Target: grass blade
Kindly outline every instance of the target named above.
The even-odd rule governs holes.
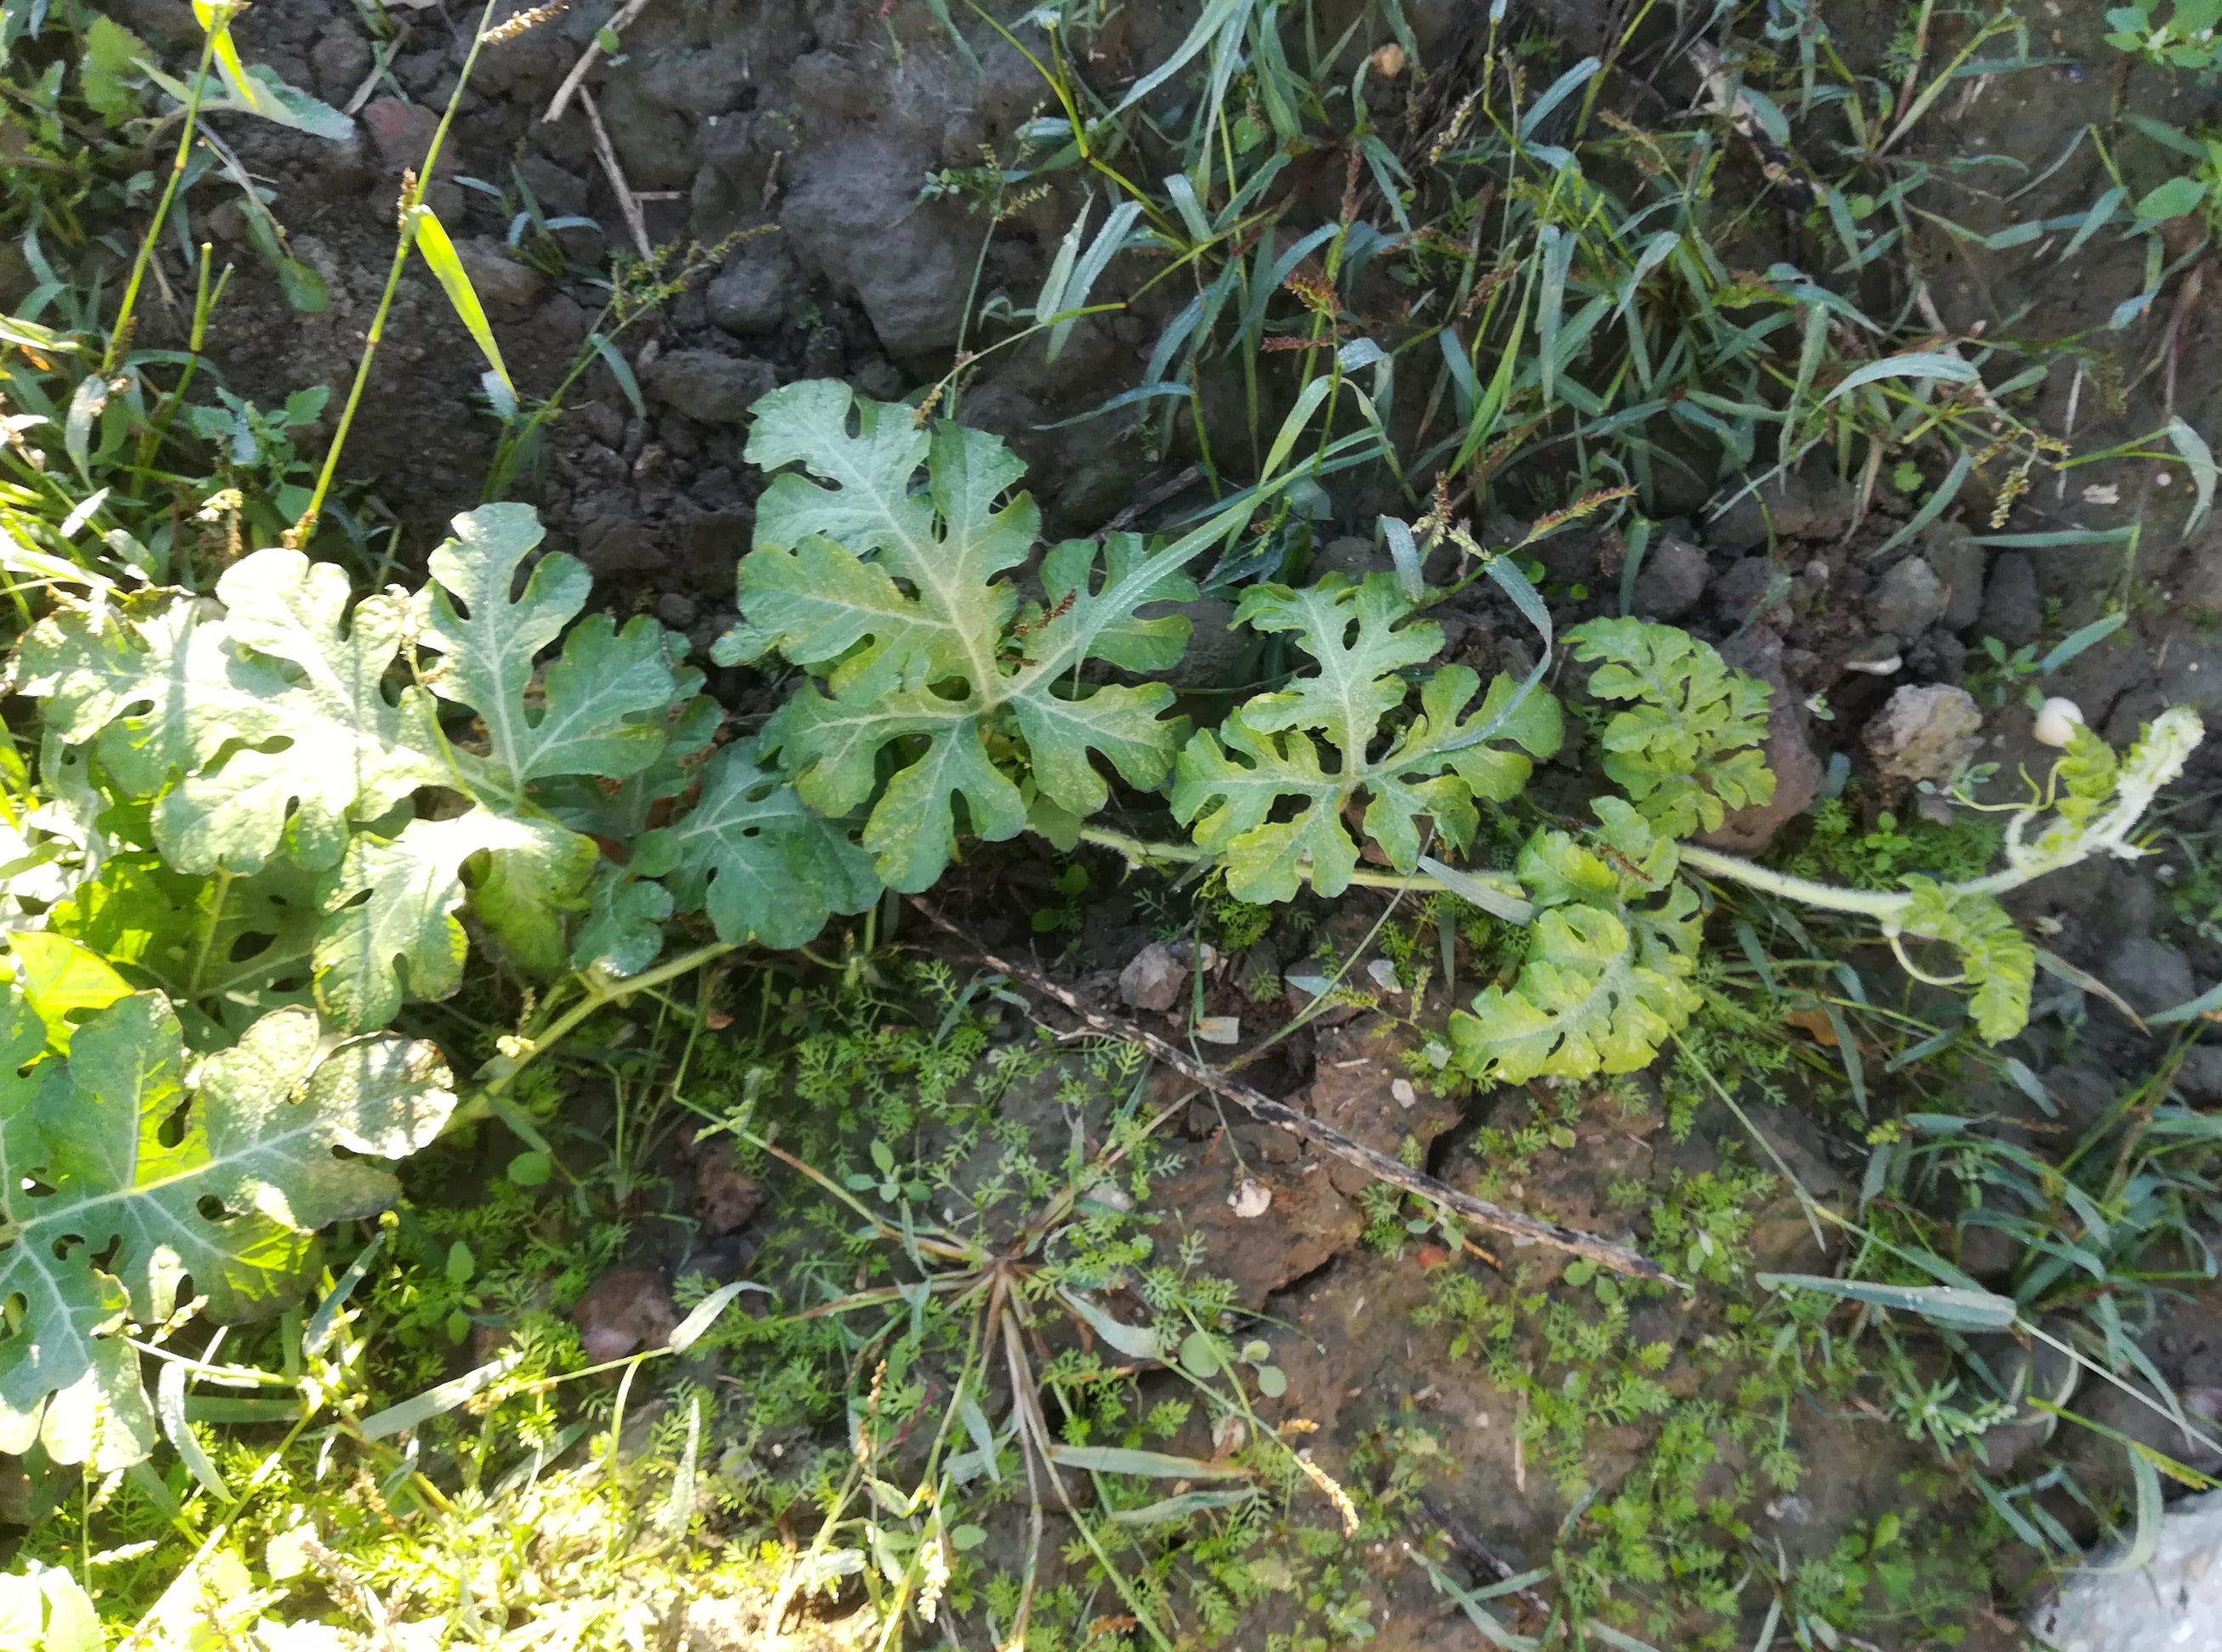
[[[2126,614],[2114,612],[2079,628],[2047,653],[2038,663],[2037,669],[2040,675],[2049,674],[2061,669],[2089,648],[2120,629],[2126,622]]]
[[[1936,1323],[1957,1329],[2002,1330],[2012,1326],[2019,1309],[2012,1299],[1984,1291],[1948,1286],[1911,1287],[1805,1274],[1761,1273],[1754,1276],[1759,1285],[1769,1290],[1802,1289],[1861,1302],[1882,1308],[1917,1314]]]
[[[1522,117],[1518,130],[1518,136],[1523,143],[1528,141],[1542,121],[1561,103],[1587,82],[1602,66],[1601,59],[1592,56],[1585,59],[1560,75],[1536,100]]]
[[[1113,1523],[1131,1526],[1145,1526],[1181,1521],[1196,1512],[1236,1506],[1251,1500],[1258,1494],[1252,1488],[1234,1490],[1187,1492],[1135,1509],[1115,1511],[1108,1517]]]
[[[513,1350],[462,1375],[436,1385],[415,1397],[373,1414],[358,1425],[358,1432],[368,1441],[401,1433],[461,1405],[513,1370],[524,1359],[523,1350]]]
[[[1248,1479],[1251,1472],[1236,1466],[1146,1450],[1119,1448],[1051,1445],[1047,1452],[1051,1460],[1058,1466],[1082,1470],[1156,1478],[1189,1479]]]
[[[1823,399],[1823,405],[1865,385],[1892,379],[1924,379],[1962,384],[1975,382],[1979,376],[1976,368],[1958,356],[1945,352],[1914,352],[1885,358],[1864,365],[1846,376]]]
[[[165,1361],[157,1383],[157,1408],[164,1429],[182,1460],[201,1486],[217,1498],[229,1504],[233,1495],[188,1423],[186,1414],[186,1367],[174,1360]]]
[[[514,400],[516,392],[481,303],[445,229],[430,208],[421,205],[411,209],[409,219],[416,246],[493,371]]]
[[[2196,491],[2195,504],[2181,531],[2187,538],[2195,531],[2211,512],[2217,485],[2217,467],[2211,448],[2194,429],[2179,416],[2171,419],[2165,433],[2192,472]]]
[[[1939,517],[1953,502],[1972,470],[1973,455],[1968,449],[1960,450],[1946,475],[1916,513],[1867,557],[1870,562],[1877,559],[1921,531]]]
[[[1458,898],[1507,922],[1523,927],[1535,915],[1532,903],[1508,893],[1471,872],[1452,867],[1431,857],[1422,856],[1418,865]]]
[[[774,1294],[767,1286],[744,1280],[726,1284],[704,1298],[672,1332],[667,1345],[673,1353],[683,1354],[707,1331],[725,1306],[744,1291],[754,1291],[769,1297]]]

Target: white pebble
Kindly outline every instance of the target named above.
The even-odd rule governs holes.
[[[1391,1081],[1391,1095],[1400,1107],[1409,1109],[1416,1104],[1416,1091],[1410,1081],[1401,1077]]]
[[[1270,1208],[1272,1198],[1271,1190],[1256,1179],[1246,1178],[1227,1198],[1227,1203],[1239,1218],[1253,1219],[1261,1215]]]

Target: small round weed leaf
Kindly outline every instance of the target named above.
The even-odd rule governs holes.
[[[549,1155],[537,1152],[527,1152],[516,1156],[508,1164],[505,1173],[510,1181],[521,1187],[541,1186],[549,1179],[552,1165]]]
[[[1256,1367],[1257,1382],[1260,1392],[1268,1398],[1280,1398],[1287,1392],[1288,1380],[1284,1372],[1277,1366],[1264,1365]]]
[[[1179,1356],[1181,1364],[1194,1374],[1202,1377],[1215,1376],[1221,1367],[1219,1353],[1213,1339],[1204,1332],[1197,1331],[1189,1334],[1181,1343]]]
[[[1568,1285],[1579,1286],[1590,1283],[1597,1271],[1594,1264],[1586,1259],[1578,1259],[1566,1266],[1562,1277]]]
[[[951,1542],[955,1548],[960,1552],[968,1551],[977,1547],[986,1541],[987,1534],[985,1529],[976,1524],[966,1523],[955,1526],[950,1532]]]
[[[1271,1353],[1270,1344],[1261,1339],[1252,1339],[1245,1343],[1240,1351],[1239,1357],[1246,1362],[1256,1363],[1269,1359]]]
[[[446,1259],[444,1272],[449,1282],[458,1285],[467,1282],[475,1272],[475,1259],[468,1247],[459,1240],[451,1246]]]

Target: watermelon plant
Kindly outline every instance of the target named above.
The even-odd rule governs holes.
[[[729,738],[681,639],[652,619],[587,613],[591,580],[520,504],[488,504],[458,518],[419,589],[355,595],[342,570],[279,545],[242,556],[204,597],[47,565],[54,600],[15,649],[14,686],[41,704],[45,731],[33,832],[9,893],[55,895],[17,941],[8,1035],[18,1048],[0,1134],[34,1185],[11,1195],[6,1277],[27,1306],[0,1348],[0,1445],[40,1436],[57,1460],[129,1461],[154,1437],[123,1328],[166,1320],[184,1278],[220,1318],[297,1293],[304,1232],[378,1203],[387,1180],[332,1149],[399,1158],[431,1139],[455,1103],[436,1052],[380,1033],[405,1002],[455,992],[473,934],[512,969],[563,984],[484,1079],[499,1088],[598,1002],[736,946],[797,947],[883,893],[930,889],[965,839],[1099,837],[1140,857],[1207,857],[1236,900],[1263,904],[1346,888],[1368,846],[1412,885],[1452,889],[1533,929],[1517,977],[1484,987],[1451,1023],[1454,1060],[1482,1081],[1626,1072],[1646,1066],[1694,1012],[1707,877],[1875,920],[1917,975],[1909,939],[1955,952],[1986,1038],[2005,1039],[2024,1021],[2036,952],[1995,899],[2020,883],[2097,853],[2130,853],[2144,812],[2199,740],[2195,715],[2166,712],[2125,757],[2081,730],[2046,791],[2012,817],[2002,870],[1965,883],[1863,892],[1804,881],[1687,841],[1773,789],[1762,754],[1769,689],[1681,631],[1630,619],[1592,620],[1566,635],[1602,725],[1595,825],[1537,829],[1508,870],[1455,868],[1485,801],[1510,800],[1562,745],[1565,713],[1540,680],[1553,655],[1547,614],[1509,555],[1486,569],[1540,625],[1545,657],[1522,682],[1447,664],[1409,681],[1441,648],[1430,588],[1390,574],[1251,587],[1236,617],[1289,638],[1308,663],[1209,727],[1187,730],[1160,675],[1182,657],[1189,620],[1144,610],[1194,595],[1189,565],[1240,527],[1265,490],[1171,544],[1122,534],[1047,548],[1034,600],[1014,577],[1037,550],[1039,517],[996,437],[808,381],[760,402],[747,456],[772,469],[720,660],[781,658],[799,670],[792,694],[756,734]],[[1089,827],[1117,784],[1132,797],[1160,790],[1192,845],[1147,846]],[[181,1144],[148,1134],[185,1108]]]

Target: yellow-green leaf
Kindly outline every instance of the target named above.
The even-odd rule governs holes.
[[[68,1052],[75,1020],[105,1008],[131,993],[132,988],[104,959],[78,941],[45,932],[20,932],[11,938],[16,979],[27,1003],[46,1027],[49,1046],[61,1054]]]
[[[410,220],[417,247],[500,383],[514,397],[516,392],[482,305],[447,231],[430,208],[420,205],[411,209]]]

